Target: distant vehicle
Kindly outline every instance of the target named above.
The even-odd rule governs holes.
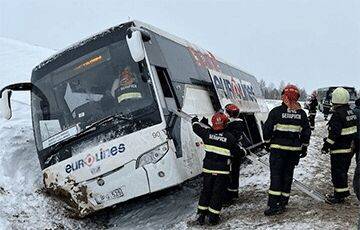
[[[317,89],[317,97],[319,104],[319,109],[322,113],[324,110],[324,103],[331,103],[331,97],[332,93],[336,88],[341,87],[345,88],[349,93],[350,95],[350,105],[351,107],[355,107],[355,100],[357,99],[357,95],[356,91],[354,87],[340,86],[331,86],[333,87],[328,87]]]
[[[266,119],[267,109],[260,87],[255,77],[223,61],[204,49],[159,29],[139,21],[131,21],[109,29],[80,42],[44,61],[33,69],[31,82],[9,85],[0,91],[2,114],[8,120],[12,115],[10,101],[12,91],[26,90],[31,92],[31,101],[33,128],[36,146],[46,188],[53,193],[64,197],[80,217],[127,200],[177,185],[201,173],[204,150],[202,140],[194,134],[190,123],[178,116],[177,112],[182,111],[193,116],[209,117],[228,103],[236,103],[240,108],[242,117],[248,125],[248,133],[254,146],[262,143],[261,123]]]

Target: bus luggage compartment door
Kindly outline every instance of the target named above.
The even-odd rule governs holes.
[[[202,139],[193,132],[191,123],[182,119],[181,124],[181,131],[182,149],[184,154],[183,161],[185,171],[187,174],[187,178],[190,178],[199,174],[202,170],[202,162],[205,153],[203,147]],[[184,100],[182,111],[192,116],[197,116],[201,119],[205,117],[211,120],[211,116],[215,113],[212,103],[209,92],[205,89],[201,87],[197,86],[190,85],[186,85],[185,89]]]

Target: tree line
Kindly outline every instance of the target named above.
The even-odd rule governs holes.
[[[270,82],[271,83],[266,83],[262,78],[259,82],[261,90],[265,99],[274,99],[278,100],[281,99],[281,93],[287,84],[283,81],[282,80],[277,88],[274,83]],[[299,87],[298,85],[298,87],[300,91],[300,101],[305,101],[308,96],[308,95],[304,87]]]

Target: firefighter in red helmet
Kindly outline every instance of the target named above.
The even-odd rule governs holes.
[[[206,123],[206,119],[203,118],[201,123],[196,116],[192,119],[193,129],[196,134],[201,137],[204,143],[204,148],[206,153],[203,162],[203,186],[198,205],[198,213],[199,215],[197,221],[200,225],[204,225],[206,216],[208,216],[209,224],[213,225],[218,224],[220,219],[219,217],[229,179],[230,169],[230,161],[232,154],[239,154],[241,151],[234,136],[229,132],[225,130],[226,125],[229,121],[227,116],[221,112],[217,112],[211,119],[212,125],[210,128]]]
[[[246,135],[246,125],[243,120],[239,118],[240,112],[239,107],[234,104],[229,104],[224,107],[226,112],[229,117],[229,121],[227,125],[226,130],[232,133],[235,138],[240,146],[243,150],[243,153],[247,152],[245,149],[251,145],[251,141],[249,139]],[[239,178],[240,165],[243,160],[240,156],[244,154],[239,154],[235,154],[232,159],[231,165],[230,178],[227,195],[227,199],[226,200],[227,204],[231,204],[234,198],[238,198]]]
[[[297,101],[300,96],[298,88],[292,84],[285,87],[282,93],[283,104],[271,110],[265,123],[263,129],[263,134],[267,149],[270,150],[270,188],[268,192],[268,204],[269,208],[263,213],[266,215],[274,215],[283,213],[288,202],[290,195],[292,181],[295,166],[299,163],[299,159],[305,157],[307,153],[307,147],[309,143],[311,132],[308,119],[305,112]]]

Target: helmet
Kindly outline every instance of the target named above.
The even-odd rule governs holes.
[[[317,96],[317,92],[315,91],[313,91],[311,95],[312,98],[316,98]]]
[[[238,106],[237,106],[234,104],[227,104],[225,107],[226,112],[229,116],[233,118],[237,118],[239,115],[240,110],[239,110]]]
[[[282,92],[282,95],[286,96],[289,101],[297,101],[299,99],[300,95],[298,88],[294,85],[289,84],[289,85],[286,86]]]
[[[227,116],[223,113],[222,112],[218,112],[214,114],[211,120],[212,124],[212,128],[215,130],[222,130],[226,127],[225,126],[229,120]]]
[[[331,99],[332,104],[348,104],[350,97],[350,96],[349,92],[345,89],[341,87],[339,87],[335,89],[332,94],[332,101]]]

